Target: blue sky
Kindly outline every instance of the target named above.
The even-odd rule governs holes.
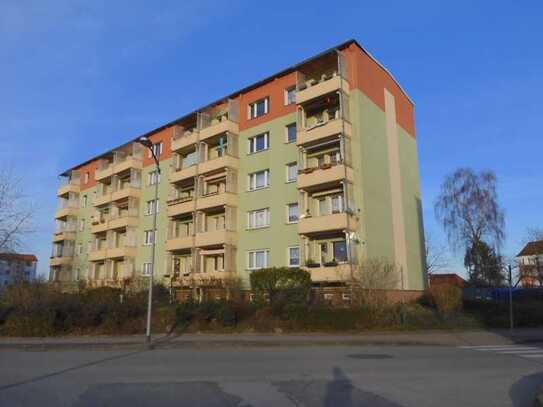
[[[542,1],[483,1],[390,1],[378,5],[365,1],[342,2],[316,1],[309,2],[199,1],[48,1],[0,0],[0,166],[10,168],[20,178],[27,195],[32,198],[37,208],[33,233],[23,250],[39,254],[41,273],[47,272],[56,203],[57,173],[126,140],[347,39],[355,38],[392,72],[416,103],[416,121],[426,229],[437,243],[446,242],[433,216],[433,203],[444,175],[461,166],[494,170],[498,175],[500,201],[506,212],[507,238],[504,253],[515,254],[528,226],[543,226],[541,215],[543,160],[543,141],[540,120],[543,104]],[[457,269],[460,256],[451,254],[453,268]]]

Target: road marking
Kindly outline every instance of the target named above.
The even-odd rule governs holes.
[[[461,349],[483,352],[489,353],[488,352],[505,355],[515,356],[523,358],[543,358],[543,348],[530,346],[516,345],[482,345],[480,346],[460,346]]]

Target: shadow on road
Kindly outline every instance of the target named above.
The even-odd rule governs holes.
[[[324,407],[345,406],[353,406],[352,395],[354,387],[349,379],[339,367],[333,367],[333,381],[329,382],[326,387],[326,391],[324,401]]]
[[[533,406],[536,395],[537,390],[540,385],[543,385],[543,372],[539,372],[525,377],[523,377],[512,385],[509,391],[509,394],[514,406],[515,407]]]
[[[6,385],[0,386],[0,391],[8,390],[9,389],[14,388],[44,380],[71,372],[102,364],[103,363],[126,358],[134,355],[139,354],[146,352],[146,350],[139,350],[131,352],[113,356],[82,364],[53,372],[35,377],[29,379]]]

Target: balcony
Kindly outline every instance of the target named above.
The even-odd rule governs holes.
[[[197,166],[194,164],[185,168],[177,169],[171,172],[170,175],[170,183],[176,183],[190,178],[194,178],[197,174]]]
[[[314,282],[343,282],[352,280],[351,267],[348,263],[344,263],[333,266],[324,266],[320,265],[317,267],[301,267],[307,271],[311,274],[311,280]]]
[[[59,187],[57,194],[60,197],[66,195],[70,193],[79,193],[80,191],[80,185],[72,182],[69,182]]]
[[[132,156],[128,156],[121,159],[113,164],[112,173],[113,175],[121,173],[133,168],[133,169],[137,169],[142,170],[143,166],[142,160],[136,157]]]
[[[238,124],[230,120],[226,119],[222,119],[221,121],[213,122],[209,126],[205,128],[200,130],[200,141],[203,141],[214,136],[228,132],[234,134],[239,134],[239,128]]]
[[[239,159],[229,155],[224,155],[224,156],[205,161],[199,164],[199,174],[203,174],[214,171],[224,168],[233,168],[237,169],[239,166]]]
[[[221,192],[219,193],[214,193],[203,196],[199,198],[196,203],[196,209],[201,210],[221,206],[237,206],[237,194],[229,192]]]
[[[196,130],[190,131],[186,131],[182,128],[178,126],[174,129],[174,134],[172,137],[172,144],[171,148],[173,152],[190,146],[196,144],[198,141],[198,133]]]
[[[349,87],[348,82],[338,75],[336,74],[329,79],[318,81],[314,79],[307,81],[304,89],[299,89],[296,94],[296,104],[302,104],[314,99],[330,93],[335,92],[340,90],[347,94],[349,93]]]
[[[345,213],[336,213],[327,215],[311,217],[300,218],[298,225],[298,234],[308,235],[339,230],[357,230],[357,220],[350,215],[344,212]]]
[[[88,256],[88,260],[92,262],[95,261],[101,261],[106,259],[107,253],[106,249],[105,248],[103,249],[93,250],[89,251]]]
[[[334,119],[319,123],[305,129],[298,131],[297,136],[297,145],[303,145],[312,143],[327,139],[335,135],[343,134],[350,137],[352,133],[352,127],[350,123],[341,119]]]
[[[166,250],[169,251],[173,251],[180,250],[189,249],[192,247],[193,241],[193,236],[187,235],[186,236],[171,238],[166,241]]]
[[[100,218],[93,221],[91,225],[91,233],[95,234],[103,232],[112,229],[119,229],[129,227],[134,227],[138,226],[139,220],[138,216],[134,216],[130,215],[117,217],[113,218],[106,215]]]
[[[168,206],[167,211],[168,216],[171,217],[186,214],[194,211],[195,207],[194,199],[191,195],[191,197],[186,197],[169,200],[167,203]]]
[[[106,252],[106,258],[110,258],[135,257],[136,255],[137,250],[135,247],[127,246],[122,246],[120,247],[112,248],[108,248]]]
[[[237,277],[237,273],[233,270],[231,271],[213,271],[205,272],[191,273],[189,278],[186,280],[191,280],[191,282],[195,282],[197,284],[201,284],[206,282],[210,282],[220,280],[224,280],[233,279]]]
[[[93,202],[93,206],[102,206],[108,204],[112,199],[112,195],[113,194],[105,192],[107,193],[96,194],[96,195]]]
[[[96,169],[95,174],[95,179],[98,181],[106,179],[112,176],[113,174],[113,167],[111,163],[107,164],[102,164]]]
[[[139,197],[141,193],[141,189],[136,187],[130,186],[128,186],[121,189],[112,192],[111,197],[111,201],[116,201],[126,199],[130,197],[138,198]]]
[[[53,236],[53,242],[59,242],[67,240],[75,240],[76,236],[76,235],[75,231],[64,231],[56,233]]]
[[[195,246],[199,247],[216,246],[228,244],[229,245],[235,245],[237,241],[237,233],[231,231],[225,230],[220,230],[216,231],[206,232],[197,233],[195,239]]]
[[[353,172],[352,168],[341,164],[332,165],[328,164],[321,167],[301,169],[298,178],[298,189],[310,189],[318,186],[336,183],[344,179],[353,182]]]
[[[50,266],[57,266],[68,265],[72,263],[73,261],[73,256],[62,256],[60,257],[52,257],[50,260]]]
[[[76,217],[78,215],[79,209],[78,207],[74,205],[75,206],[66,206],[61,208],[56,211],[55,216],[56,219],[66,218],[67,217],[72,216]]]

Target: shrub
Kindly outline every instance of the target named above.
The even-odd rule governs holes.
[[[311,280],[310,273],[297,268],[289,268],[285,267],[279,268],[274,267],[257,270],[251,273],[250,278],[251,287],[260,302],[266,302],[266,299],[272,306],[279,304],[307,303],[311,287]]]
[[[436,308],[440,315],[444,317],[459,311],[462,309],[462,290],[457,286],[446,284],[435,285],[428,288],[426,293],[429,303]]]

